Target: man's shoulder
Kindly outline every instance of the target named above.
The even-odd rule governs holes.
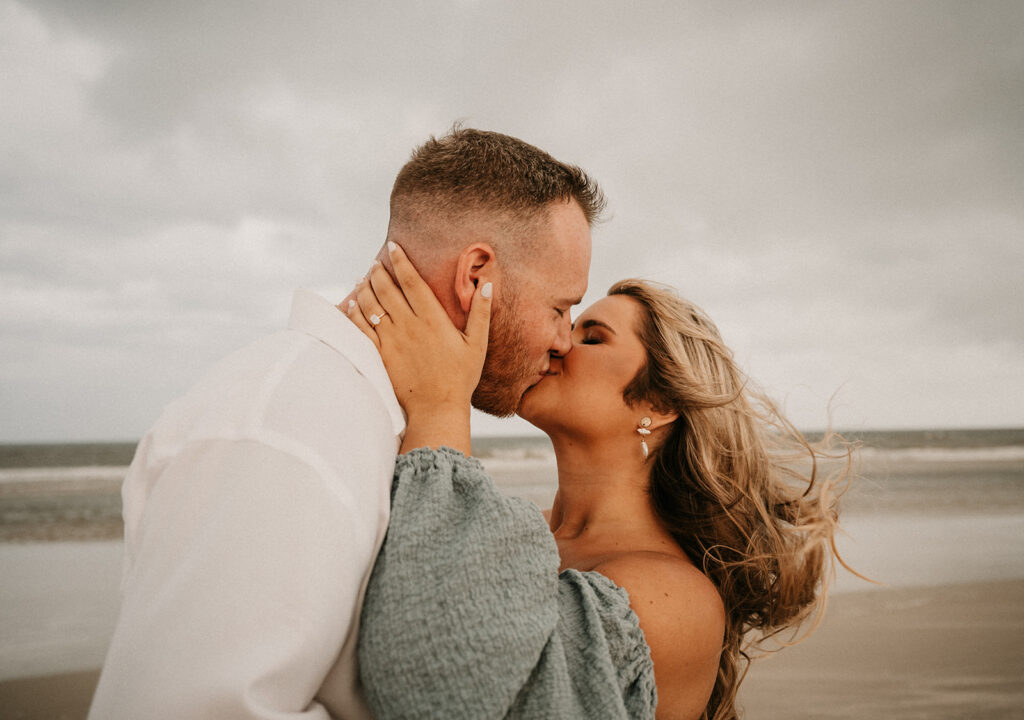
[[[374,387],[345,356],[306,334],[286,329],[261,338],[219,360],[185,393],[166,407],[150,433],[165,443],[178,444],[210,438],[230,437],[251,440],[273,438],[296,447],[304,446],[318,448],[334,445],[346,446],[355,441],[365,443],[376,438],[386,446],[394,437],[386,406]]]
[[[199,467],[242,468],[238,460],[250,457],[268,465],[272,457],[276,468],[291,466],[290,476],[340,491],[370,513],[378,509],[381,481],[391,478],[398,444],[389,413],[374,387],[341,355],[301,332],[283,331],[262,338],[222,359],[182,396],[168,404],[140,443],[125,483],[126,510],[136,520],[153,484],[170,467],[185,467],[204,482],[210,479],[194,470]]]

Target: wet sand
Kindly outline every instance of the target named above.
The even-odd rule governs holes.
[[[755,663],[741,690],[742,716],[751,720],[879,718],[899,720],[971,718],[1006,719],[1024,718],[1024,580],[934,587],[879,590],[841,594],[832,599],[826,620],[806,642]],[[85,718],[98,670],[0,681],[0,713],[5,720],[74,720]]]
[[[825,622],[804,642],[754,664],[741,690],[741,703],[751,720],[884,718],[906,720],[978,718],[997,719],[1024,718],[1024,580],[922,588],[908,588],[840,594],[831,599]]]
[[[65,674],[0,681],[0,717],[6,720],[84,720],[99,677],[99,669]]]

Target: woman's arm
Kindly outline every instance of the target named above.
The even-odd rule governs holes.
[[[659,689],[659,718],[698,718],[707,705],[716,681],[724,638],[726,616],[723,603],[713,583],[693,565],[669,556],[655,553],[636,553],[618,556],[597,565],[594,569],[628,592],[631,605],[635,610],[657,672],[656,678]]]
[[[477,461],[452,450],[417,449],[398,458],[392,494],[391,526],[369,582],[360,625],[359,653],[361,677],[372,711],[379,718],[538,718],[653,718],[656,695],[651,657],[626,593],[602,575],[571,570],[558,575],[558,550],[538,508],[525,500],[502,497]]]

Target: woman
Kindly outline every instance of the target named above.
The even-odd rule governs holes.
[[[500,497],[469,453],[469,400],[482,366],[490,307],[490,286],[478,288],[465,335],[455,329],[399,248],[391,256],[401,290],[376,266],[349,315],[378,346],[409,421],[396,471],[391,528],[368,591],[360,642],[361,670],[371,704],[380,716],[648,717],[669,718],[736,718],[736,692],[744,672],[750,631],[762,639],[797,625],[823,603],[837,522],[833,484],[849,473],[849,461],[837,477],[820,480],[814,463],[824,452],[812,447],[741,374],[713,324],[699,309],[660,287],[639,281],[621,281],[576,320],[571,353],[552,360],[549,374],[523,396],[519,414],[551,437],[558,463],[558,489],[545,529],[535,508]],[[813,461],[807,475],[792,466],[800,455]]]

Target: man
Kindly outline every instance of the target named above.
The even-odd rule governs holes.
[[[90,713],[90,718],[368,718],[358,681],[355,652],[362,595],[387,526],[391,477],[405,422],[376,349],[334,305],[310,293],[296,293],[288,330],[262,339],[222,361],[185,396],[170,405],[139,446],[123,490],[126,552],[121,614]],[[392,194],[388,238],[403,246],[457,326],[464,327],[475,283],[483,271],[496,280],[488,356],[473,405],[499,416],[513,414],[523,393],[546,373],[550,354],[564,354],[571,348],[569,310],[585,293],[590,259],[590,226],[602,208],[601,193],[585,174],[516,139],[495,133],[459,128],[418,148],[397,177]]]

